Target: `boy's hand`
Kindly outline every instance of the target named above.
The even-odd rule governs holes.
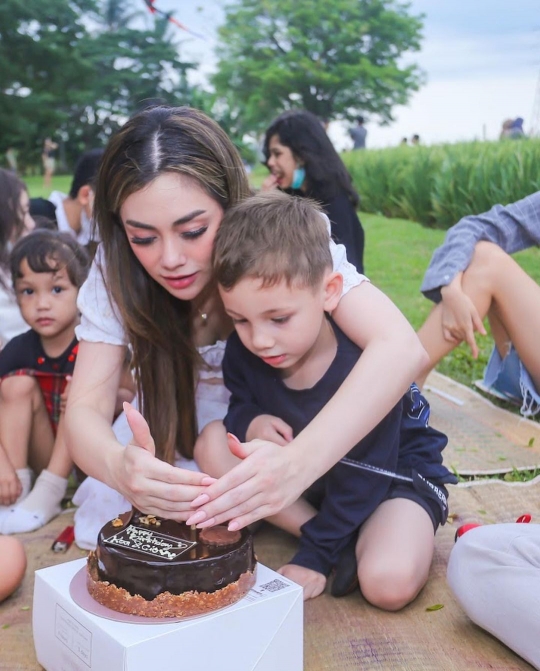
[[[63,392],[60,397],[60,413],[62,414],[65,412],[70,385],[71,385],[72,376],[66,376],[66,379],[67,383],[65,387]]]
[[[318,596],[324,591],[327,580],[324,575],[316,571],[298,565],[288,564],[279,569],[277,572],[285,577],[298,584],[303,587],[303,597],[304,601]]]
[[[14,504],[22,492],[22,486],[14,468],[12,466],[7,459],[0,458],[0,505],[8,506]]]
[[[262,414],[253,419],[248,428],[246,434],[246,443],[255,439],[266,440],[282,446],[286,445],[293,440],[293,432],[291,427],[285,422],[279,418],[268,414]]]

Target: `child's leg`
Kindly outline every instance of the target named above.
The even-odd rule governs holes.
[[[434,532],[433,523],[427,512],[418,504],[412,500],[401,498],[394,498],[382,502],[375,511],[362,526],[356,548],[356,553],[358,564],[358,577],[362,594],[370,603],[383,609],[393,611],[401,609],[416,597],[427,580],[434,550]]]
[[[39,387],[35,379],[29,376],[12,376],[3,380],[0,386],[0,444],[7,459],[15,471],[21,485],[17,499],[10,502],[4,501],[12,505],[23,500],[30,493],[32,478],[32,472],[29,466],[29,450],[33,429],[41,436],[43,451],[31,465],[40,468],[47,462],[54,439],[47,414]]]
[[[2,438],[10,456],[17,464],[25,464],[29,462],[34,468],[40,474],[31,492],[14,506],[2,511],[0,518],[0,532],[7,534],[31,531],[42,526],[60,512],[60,504],[67,487],[67,478],[72,468],[72,464],[64,439],[61,419],[56,439],[54,437],[41,392],[34,378],[26,376],[15,376],[4,381],[2,388],[6,382],[17,382],[4,389],[5,395],[16,409],[11,412],[7,422],[2,422],[4,432]]]
[[[221,421],[213,421],[206,426],[200,434],[197,440],[194,451],[194,457],[200,469],[213,477],[219,478],[238,464],[240,460],[231,453],[228,447],[226,429]],[[316,511],[305,499],[301,498],[281,512],[266,519],[267,521],[297,537],[300,537],[300,527],[317,513]]]

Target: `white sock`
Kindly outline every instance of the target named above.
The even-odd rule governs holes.
[[[61,512],[61,502],[67,488],[68,480],[54,474],[47,470],[43,470],[37,479],[33,488],[29,495],[18,504],[12,507],[0,517],[0,533],[8,534],[29,532],[41,527]]]
[[[16,470],[16,474],[21,483],[22,489],[21,493],[15,502],[8,506],[0,506],[0,518],[10,509],[24,500],[29,494],[32,488],[33,472],[29,467]]]

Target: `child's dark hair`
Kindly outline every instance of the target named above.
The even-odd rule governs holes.
[[[20,269],[23,260],[26,260],[31,270],[36,273],[47,273],[56,272],[65,267],[70,281],[75,286],[79,289],[86,278],[90,264],[87,252],[75,239],[71,234],[47,229],[38,229],[18,241],[11,252],[10,259],[10,266],[13,284],[22,276]]]
[[[70,198],[75,199],[81,187],[88,185],[93,187],[98,173],[101,160],[105,149],[97,148],[86,151],[82,154],[76,164],[69,194]]]
[[[327,269],[332,267],[332,259],[329,244],[329,234],[326,222],[317,204],[307,198],[295,197],[275,191],[255,195],[227,210],[216,235],[213,253],[213,267],[217,282],[226,290],[232,289],[242,278],[248,276],[263,279],[263,286],[270,286],[282,280],[289,285],[297,283],[310,288],[317,286]]]

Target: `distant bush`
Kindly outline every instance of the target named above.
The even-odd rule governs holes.
[[[496,203],[508,204],[540,189],[540,139],[525,139],[515,141],[463,143],[431,146],[403,146],[387,149],[344,152],[342,156],[361,198],[360,208],[365,211],[383,214],[390,217],[402,217],[434,227],[448,228],[465,215],[487,211]]]

